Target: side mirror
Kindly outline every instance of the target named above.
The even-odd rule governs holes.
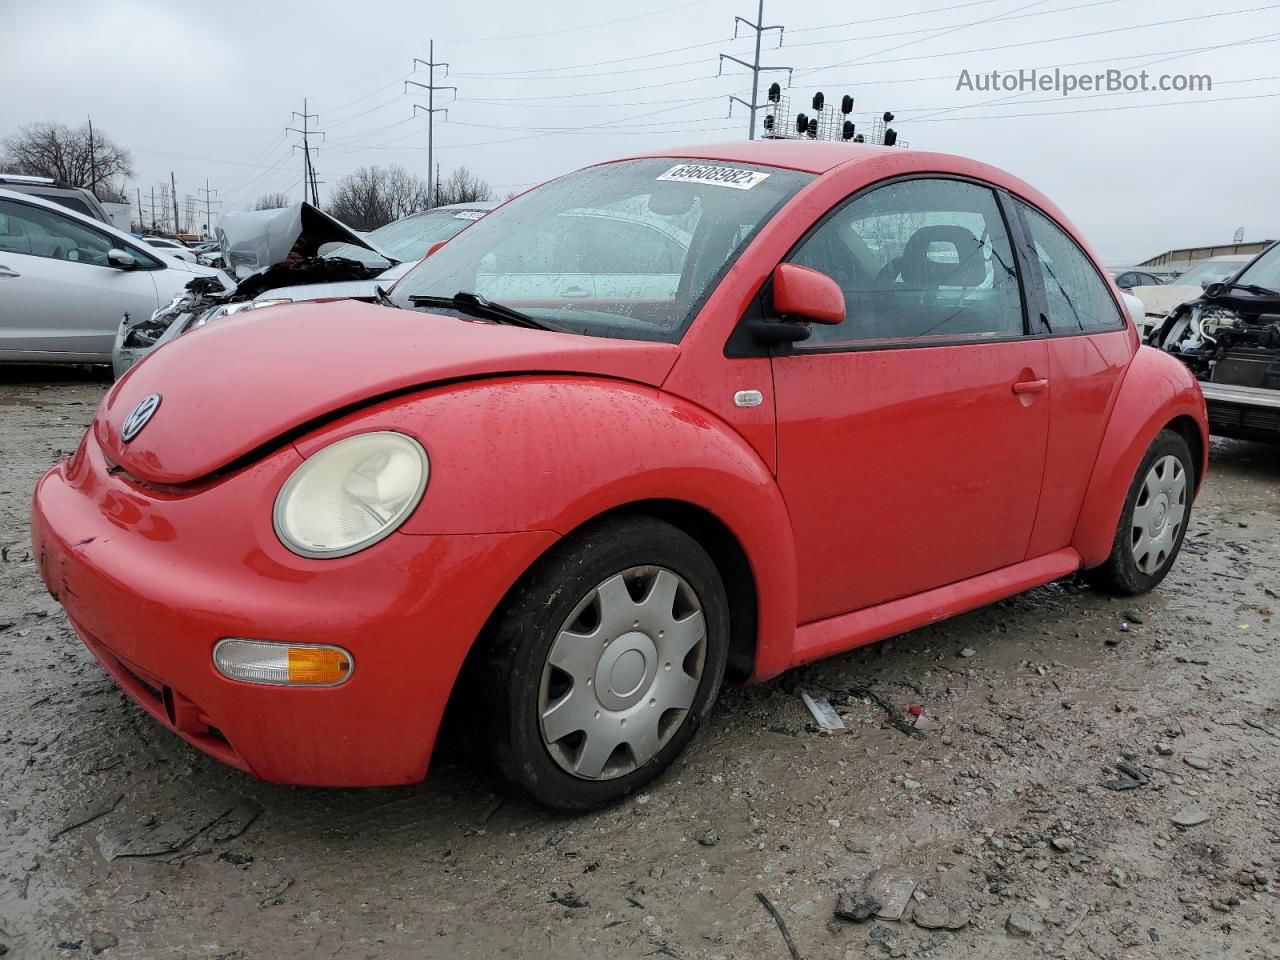
[[[774,270],[773,279],[772,304],[775,311],[787,319],[835,326],[845,320],[845,302],[842,290],[834,279],[820,271],[794,263],[782,263]]]
[[[108,263],[112,266],[122,270],[130,270],[135,269],[138,265],[138,261],[133,255],[122,249],[117,248],[113,248],[108,251],[107,256]]]
[[[424,257],[428,258],[438,251],[448,241],[440,240],[430,245]]]

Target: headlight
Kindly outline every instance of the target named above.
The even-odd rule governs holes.
[[[354,436],[334,443],[309,458],[295,470],[278,494],[273,511],[275,531],[284,545],[301,556],[326,558],[345,556],[363,549],[393,533],[419,503],[428,481],[429,463],[425,451],[416,440],[396,432],[373,432]]]

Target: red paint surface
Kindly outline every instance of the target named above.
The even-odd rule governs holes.
[[[462,661],[505,592],[557,539],[604,512],[652,500],[680,501],[715,517],[737,538],[748,560],[759,604],[754,679],[925,624],[1103,561],[1136,466],[1160,428],[1185,415],[1207,441],[1203,400],[1188,370],[1171,357],[1137,346],[1135,331],[1055,339],[752,358],[725,357],[726,341],[761,286],[812,223],[848,194],[889,176],[936,172],[972,177],[1006,188],[1072,229],[1054,206],[1026,184],[982,164],[942,155],[845,145],[766,141],[676,151],[664,155],[774,165],[822,174],[792,199],[725,274],[679,345],[573,337],[346,302],[290,306],[218,321],[157,351],[111,390],[77,455],[53,468],[37,486],[32,532],[41,574],[97,657],[152,716],[201,749],[266,779],[307,784],[407,783],[424,776],[436,732]],[[309,561],[285,550],[272,531],[271,507],[282,484],[303,457],[344,436],[378,428],[417,436],[432,460],[424,501],[398,533],[348,558]],[[357,664],[349,683],[330,689],[287,689],[232,682],[213,671],[211,648],[225,636],[333,643],[351,650]],[[119,442],[120,421],[153,391],[164,396],[161,409],[132,444]],[[739,408],[732,398],[740,390],[760,390],[762,404]]]

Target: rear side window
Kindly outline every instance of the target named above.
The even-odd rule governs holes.
[[[1019,204],[1028,227],[1034,255],[1031,259],[1039,268],[1048,308],[1048,323],[1053,334],[1061,334],[1122,329],[1124,321],[1106,285],[1092,262],[1064,231],[1038,211],[1024,204]]]
[[[846,321],[836,326],[814,326],[811,337],[796,349],[827,343],[848,342],[851,347],[886,344],[925,345],[940,341],[1009,338],[1024,333],[1021,291],[1006,225],[991,188],[960,180],[919,178],[889,183],[855,197],[801,243],[791,260],[829,275],[841,286],[846,302]]]

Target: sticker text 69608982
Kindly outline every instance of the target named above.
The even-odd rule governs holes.
[[[709,184],[743,190],[750,189],[767,179],[770,174],[747,169],[725,166],[690,163],[684,163],[674,166],[656,178],[660,181],[677,181]]]

